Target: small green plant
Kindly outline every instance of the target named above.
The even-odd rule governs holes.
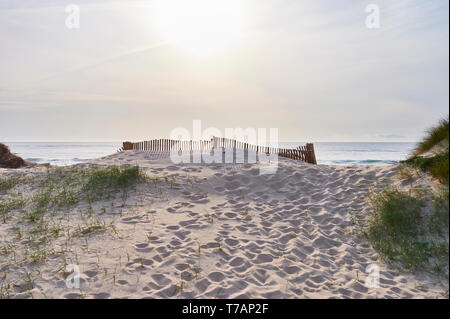
[[[19,209],[25,207],[26,203],[25,199],[20,198],[18,199],[14,199],[4,202],[0,202],[0,219],[1,217],[3,223],[6,223],[6,221],[10,212],[16,209]]]
[[[32,252],[30,256],[32,262],[35,263],[40,262],[38,261],[43,261],[47,260],[49,254],[47,250],[43,249],[37,249],[37,250]]]
[[[78,225],[78,228],[73,235],[74,236],[80,236],[89,234],[93,233],[107,230],[107,227],[104,222],[102,222],[99,220],[92,220],[94,221],[87,222],[83,225]]]
[[[31,213],[37,217],[44,214],[47,210],[52,200],[52,196],[51,189],[43,189],[33,198],[33,202],[35,205],[31,212]]]
[[[112,220],[109,225],[110,228],[113,233],[119,238],[121,238],[120,234],[119,233],[116,226]]]
[[[117,267],[115,267],[114,272],[112,276],[114,286],[116,283],[117,271]]]
[[[67,186],[63,186],[62,190],[56,194],[54,196],[51,201],[54,206],[59,207],[66,207],[73,206],[77,201],[77,196],[73,191],[69,191],[66,187]]]
[[[0,287],[0,299],[9,299],[11,295],[11,284],[9,283],[7,284],[1,284]]]
[[[193,266],[189,266],[192,271],[193,271],[195,276],[195,280],[198,280],[200,271],[201,271],[201,268],[196,266],[192,267]]]
[[[205,216],[207,221],[208,222],[212,224],[214,223],[214,219],[213,215],[212,215],[208,213],[207,212]]]
[[[14,252],[15,250],[15,246],[11,245],[13,244],[10,244],[0,247],[0,255],[8,255]]]
[[[223,246],[222,245],[219,241],[218,246],[216,250],[216,252],[219,252],[220,253],[224,251],[223,248]]]
[[[23,238],[23,234],[20,227],[15,227],[14,230],[16,234],[17,239],[19,239],[19,240]]]
[[[180,280],[179,284],[175,286],[175,293],[179,293],[183,292],[184,288],[185,285],[183,280],[182,279],[180,274]]]

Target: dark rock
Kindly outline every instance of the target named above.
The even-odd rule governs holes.
[[[27,161],[16,155],[10,152],[9,147],[2,143],[0,143],[0,168],[19,168],[27,166],[34,166],[38,164]]]

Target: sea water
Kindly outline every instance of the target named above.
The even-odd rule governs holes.
[[[343,165],[389,165],[405,159],[410,155],[416,143],[404,142],[318,142],[314,144],[315,152],[318,164]],[[9,146],[12,152],[30,161],[41,163],[49,163],[53,165],[62,166],[70,165],[112,154],[118,151],[122,144],[121,142],[6,142],[5,144]],[[281,142],[278,147],[290,148],[306,144],[303,142]]]

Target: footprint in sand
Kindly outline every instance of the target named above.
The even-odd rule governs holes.
[[[220,282],[224,280],[225,278],[224,274],[216,271],[217,272],[211,272],[208,276],[209,279],[214,282]]]
[[[273,256],[270,256],[272,255],[262,253],[261,255],[260,253],[254,261],[256,264],[269,263],[273,261]]]

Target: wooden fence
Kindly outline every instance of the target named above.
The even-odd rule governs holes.
[[[174,149],[184,151],[196,151],[211,150],[217,148],[227,148],[247,150],[269,154],[278,154],[278,156],[302,161],[313,164],[317,164],[313,143],[308,143],[304,146],[299,146],[294,149],[277,148],[265,146],[256,145],[238,141],[233,139],[213,137],[211,140],[189,141],[185,141],[165,139],[156,139],[148,141],[136,142],[124,142],[122,147],[119,151],[133,150],[150,151],[165,151],[169,152]]]

